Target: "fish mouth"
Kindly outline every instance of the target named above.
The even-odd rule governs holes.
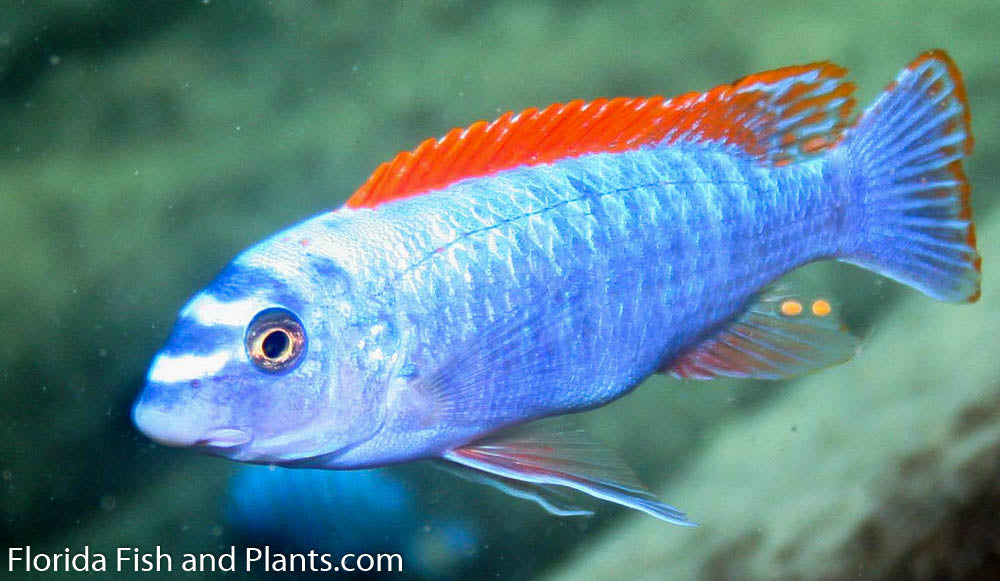
[[[206,429],[205,424],[212,425],[209,421],[201,419],[196,413],[181,414],[139,401],[133,409],[133,422],[142,433],[159,444],[175,447],[203,447],[212,450],[226,451],[249,443],[253,438],[253,430],[249,427],[223,427]]]
[[[216,428],[202,435],[199,439],[194,442],[194,445],[208,448],[223,449],[234,448],[249,443],[253,438],[253,433],[251,429],[247,428]]]

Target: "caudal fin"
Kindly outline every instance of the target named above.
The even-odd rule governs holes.
[[[839,148],[849,175],[845,187],[861,197],[863,210],[859,217],[862,239],[843,260],[869,268],[918,289],[936,299],[953,302],[976,301],[980,294],[980,263],[971,214],[970,189],[960,161],[971,152],[973,141],[964,84],[958,69],[945,52],[932,49],[910,64],[847,132]]]

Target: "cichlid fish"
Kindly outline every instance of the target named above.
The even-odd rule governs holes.
[[[412,475],[381,469],[346,471],[314,470],[287,470],[270,466],[246,466],[234,474],[230,481],[223,513],[226,524],[250,546],[270,545],[276,552],[307,552],[311,550],[338,555],[357,550],[394,552],[401,550],[406,557],[406,569],[421,579],[456,578],[462,569],[474,563],[482,543],[480,532],[468,518],[439,517],[428,505],[426,495],[419,492],[421,485]]]
[[[621,397],[654,372],[704,380],[718,376],[785,378],[843,361],[855,353],[856,339],[839,324],[829,299],[774,282],[805,263],[831,258],[871,269],[946,302],[975,301],[979,296],[980,268],[962,159],[971,152],[970,119],[961,75],[944,51],[929,51],[912,62],[857,120],[848,125],[853,87],[836,64],[819,63],[764,72],[708,91],[681,96],[568,102],[454,130],[382,165],[340,208],[302,222],[248,249],[184,307],[165,347],[156,357],[132,416],[141,431],[164,445],[195,446],[239,461],[340,469],[371,467],[425,458],[443,459],[520,486],[567,487],[683,525],[692,524],[682,512],[655,499],[618,457],[580,431],[507,430],[542,418],[591,409]]]

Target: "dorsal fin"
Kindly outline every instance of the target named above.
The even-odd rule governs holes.
[[[590,153],[617,152],[676,142],[714,142],[739,147],[747,154],[775,164],[785,164],[826,149],[839,139],[845,118],[853,105],[853,84],[841,80],[846,70],[826,62],[779,69],[750,76],[703,93],[690,93],[667,100],[662,97],[599,99],[589,102],[577,100],[540,109],[531,108],[516,114],[508,112],[492,122],[479,121],[466,128],[455,128],[439,139],[427,139],[414,150],[399,153],[394,159],[381,165],[347,201],[348,208],[373,207],[385,201],[400,199],[439,189],[462,179],[484,176],[520,166],[542,164]]]

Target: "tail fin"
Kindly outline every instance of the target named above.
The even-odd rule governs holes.
[[[976,301],[980,293],[980,257],[977,251],[969,197],[971,193],[960,160],[971,152],[973,141],[964,86],[959,70],[944,51],[935,50],[924,53],[907,67],[846,134],[839,148],[850,177],[848,185],[863,203],[862,241],[842,260],[870,268],[945,302]]]

